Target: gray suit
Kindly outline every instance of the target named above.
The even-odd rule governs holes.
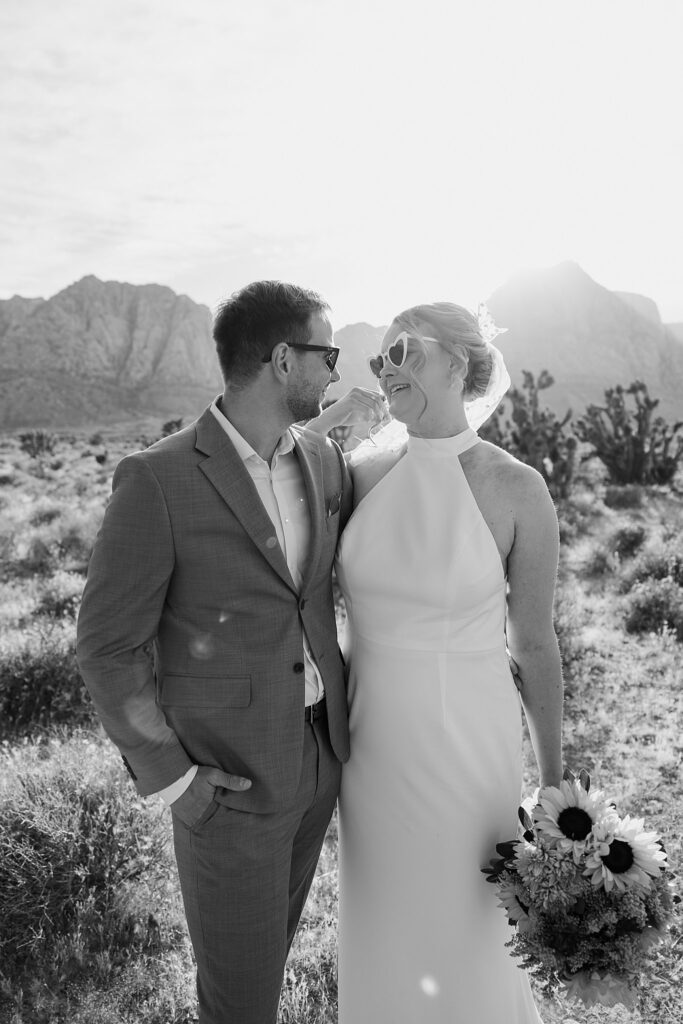
[[[194,762],[253,779],[247,791],[219,790],[206,816],[190,830],[174,819],[180,877],[198,966],[201,1021],[262,1024],[274,1018],[284,959],[308,890],[338,786],[340,765],[349,755],[344,665],[337,643],[330,573],[338,534],[351,510],[351,486],[341,451],[325,437],[292,427],[311,511],[310,554],[298,592],[256,488],[225,432],[207,409],[195,424],[122,461],[114,474],[113,493],[92,555],[78,626],[78,663],[106,730],[119,749],[141,795],[157,792],[181,777]],[[302,626],[325,685],[328,721],[305,726]],[[255,982],[245,963],[255,959],[258,980],[270,990],[263,998],[248,994]],[[273,902],[282,887],[287,905],[276,910]],[[261,864],[252,878],[243,861]]]

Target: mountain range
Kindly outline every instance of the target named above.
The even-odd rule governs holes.
[[[103,282],[89,275],[49,299],[15,297],[0,301],[0,430],[34,427],[57,429],[99,426],[143,418],[195,417],[223,386],[211,336],[210,309],[164,286]],[[658,410],[666,419],[683,419],[683,324],[663,325],[655,302],[644,296],[609,291],[590,278],[577,264],[567,262],[545,270],[518,275],[496,290],[486,302],[496,322],[508,330],[497,339],[515,385],[521,384],[521,371],[548,369],[556,383],[542,394],[542,401],[562,415],[570,407],[577,416],[589,402],[600,403],[605,388],[643,379],[660,403]],[[378,351],[385,328],[360,323],[339,328],[334,337],[342,349],[339,364],[343,380],[329,391],[336,398],[352,385],[373,386],[365,360]]]

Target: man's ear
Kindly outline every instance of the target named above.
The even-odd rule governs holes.
[[[293,367],[294,352],[284,343],[279,343],[272,351],[270,364],[274,375],[278,381],[282,382],[286,381]]]

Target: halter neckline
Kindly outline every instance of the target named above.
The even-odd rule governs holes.
[[[409,435],[408,442],[408,454],[423,458],[440,458],[458,456],[472,447],[481,440],[473,428],[469,427],[455,435],[441,438],[431,438]]]

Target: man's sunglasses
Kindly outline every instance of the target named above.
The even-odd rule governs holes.
[[[402,331],[396,337],[386,351],[379,353],[376,357],[371,357],[368,361],[371,372],[378,378],[387,363],[396,369],[400,369],[405,363],[408,353],[408,343],[410,339],[441,344],[439,340],[434,338],[411,335],[406,331]]]
[[[326,352],[324,360],[330,373],[334,371],[338,358],[340,350],[338,347],[309,345],[302,343],[296,343],[286,342],[288,347],[309,352]],[[265,363],[270,362],[272,358],[272,350],[271,353],[263,357],[262,362]]]

